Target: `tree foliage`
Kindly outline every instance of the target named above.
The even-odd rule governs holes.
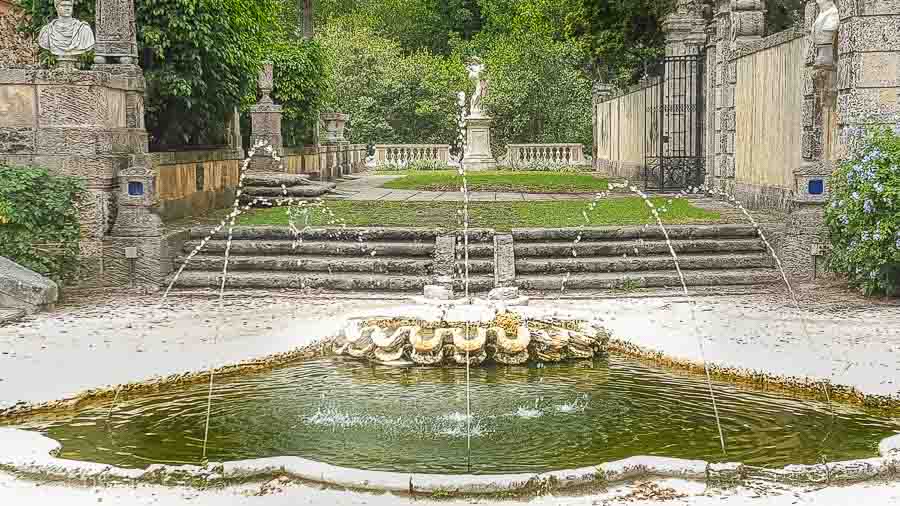
[[[522,34],[510,34],[495,39],[485,58],[488,81],[488,90],[485,100],[485,107],[494,118],[492,139],[495,155],[501,155],[503,147],[509,143],[565,143],[578,142],[591,145],[591,81],[578,65],[584,60],[583,51],[578,45],[568,41],[557,41],[545,36],[529,36]]]
[[[406,54],[398,42],[379,35],[369,27],[335,19],[319,32],[319,39],[328,52],[330,64],[329,71],[334,83],[334,93],[326,108],[351,114],[350,128],[352,139],[370,142],[435,142],[446,143],[455,137],[457,110],[455,92],[469,86],[465,69],[460,58],[438,56],[424,50]]]
[[[267,58],[274,63],[274,76],[273,99],[283,107],[282,133],[285,146],[297,146],[310,143],[312,139],[313,128],[318,120],[318,112],[333,95],[332,80],[328,72],[327,53],[318,41],[308,41],[289,38],[274,43],[266,52]]]
[[[27,268],[61,282],[73,279],[77,271],[80,233],[77,205],[84,190],[78,178],[51,176],[46,169],[29,167],[14,167],[0,165],[0,255],[8,258]]]

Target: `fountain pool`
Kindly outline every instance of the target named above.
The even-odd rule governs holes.
[[[471,472],[478,474],[539,471],[586,466],[636,455],[653,455],[774,466],[872,457],[879,440],[900,430],[900,419],[854,407],[822,403],[748,390],[726,383],[715,383],[722,425],[728,445],[728,457],[722,455],[706,382],[701,378],[673,373],[616,356],[571,362],[522,366],[490,366],[471,369]],[[397,368],[340,357],[324,357],[248,376],[218,379],[214,389],[207,455],[210,461],[293,455],[346,467],[403,472],[460,474],[467,473],[466,369],[462,368]],[[153,463],[200,463],[207,406],[207,385],[200,383],[168,387],[158,392],[119,396],[114,406],[111,402],[15,421],[17,427],[40,432],[63,443],[59,457],[141,468]]]

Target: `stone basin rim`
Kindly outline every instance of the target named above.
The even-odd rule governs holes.
[[[838,485],[880,478],[895,482],[900,478],[900,434],[887,437],[879,443],[879,457],[810,465],[789,465],[779,469],[760,468],[739,463],[713,463],[705,461],[653,456],[636,456],[586,467],[537,473],[495,474],[491,475],[433,474],[374,471],[336,466],[296,456],[273,457],[210,463],[204,466],[152,464],[145,469],[128,469],[100,463],[56,458],[61,446],[60,442],[35,432],[12,428],[0,428],[0,447],[12,449],[0,457],[0,469],[24,477],[56,478],[62,481],[93,484],[152,483],[175,485],[207,485],[257,481],[286,476],[305,482],[319,483],[348,489],[409,494],[447,492],[461,495],[526,494],[552,489],[556,490],[605,485],[645,478],[677,478],[714,484],[736,485],[749,479],[796,484]]]

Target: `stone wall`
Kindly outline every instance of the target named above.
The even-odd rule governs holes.
[[[158,213],[165,221],[191,216],[203,215],[214,209],[222,209],[232,205],[240,176],[240,168],[244,154],[240,149],[223,148],[218,150],[167,152],[153,153],[148,156],[155,172],[158,201]]]
[[[28,19],[27,12],[23,9],[9,0],[0,0],[0,65],[22,65],[33,64],[37,62],[38,47],[32,39],[19,31],[19,27]]]
[[[659,150],[658,136],[652,134],[658,127],[658,116],[646,113],[648,105],[659,101],[660,83],[649,83],[613,96],[607,100],[599,100],[594,107],[593,113],[595,126],[594,153],[594,169],[613,177],[637,181],[642,180],[642,169],[645,163],[645,157]]]
[[[729,113],[721,118],[726,129],[735,128],[735,151],[734,194],[749,208],[789,209],[795,192],[794,170],[801,165],[802,112],[804,64],[808,45],[803,32],[799,30],[790,30],[766,38],[737,52],[734,62],[736,74],[734,115]]]

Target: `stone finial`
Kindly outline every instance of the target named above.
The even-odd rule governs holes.
[[[258,75],[258,87],[262,95],[259,104],[271,104],[273,101],[270,96],[274,86],[274,63],[267,61],[263,63]]]
[[[833,0],[816,0],[819,13],[813,25],[812,34],[814,44],[816,49],[815,62],[815,67],[820,68],[833,68],[835,64],[835,54],[837,33],[840,23],[840,15],[838,9]]]
[[[95,44],[94,34],[88,24],[72,17],[73,11],[73,0],[55,0],[55,6],[58,17],[40,29],[38,40],[40,47],[48,50],[57,57],[63,67],[73,68],[78,56],[94,48]]]
[[[731,24],[732,29],[731,36],[733,42],[738,42],[758,39],[765,35],[765,17],[766,7],[765,0],[731,0],[732,19]]]
[[[96,39],[95,55],[94,62],[98,64],[112,63],[131,64],[137,64],[137,50],[134,0],[97,0],[95,17]]]

